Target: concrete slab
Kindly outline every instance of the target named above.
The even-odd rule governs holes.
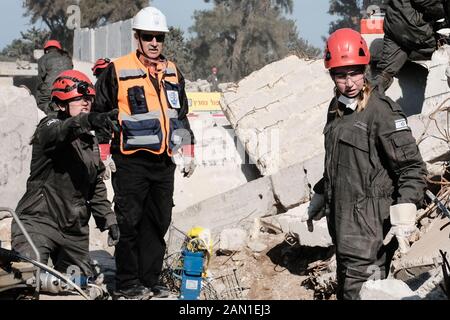
[[[239,226],[245,229],[250,229],[253,223],[253,218],[275,214],[277,211],[270,180],[269,178],[260,178],[229,191],[215,196],[191,206],[184,210],[173,215],[173,222],[175,226],[185,232],[195,226],[201,226],[205,228],[209,228],[213,234],[219,232],[227,227],[234,227]]]
[[[4,207],[9,207],[15,209],[18,202],[24,193],[26,188],[26,181],[30,172],[31,152],[30,140],[39,121],[44,115],[37,107],[34,97],[30,95],[26,89],[12,86],[0,86],[0,110],[2,110],[0,117],[0,140],[3,150],[0,160],[0,194],[2,195],[1,204]]]

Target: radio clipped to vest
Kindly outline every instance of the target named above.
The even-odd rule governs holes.
[[[131,114],[141,114],[146,113],[148,112],[147,101],[146,102],[144,87],[142,86],[135,86],[128,89],[128,98],[130,109]]]

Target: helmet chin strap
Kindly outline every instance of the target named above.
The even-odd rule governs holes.
[[[152,60],[152,58],[151,58],[146,54],[144,48],[143,50],[143,46],[140,34],[140,30],[137,30],[137,33],[139,41],[139,45],[138,52],[148,59]]]

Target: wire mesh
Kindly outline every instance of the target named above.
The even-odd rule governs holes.
[[[243,289],[240,282],[236,269],[233,269],[220,276],[214,278],[210,280],[209,285],[214,289],[217,299],[224,300],[243,300]]]

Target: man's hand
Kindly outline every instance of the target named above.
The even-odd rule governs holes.
[[[383,244],[386,245],[390,243],[394,236],[395,236],[398,242],[400,254],[402,255],[408,252],[410,248],[410,243],[409,238],[414,234],[417,229],[415,225],[416,213],[417,209],[415,204],[409,203],[402,203],[390,207],[390,218],[392,226],[388,233],[383,241]]]
[[[118,132],[120,131],[118,125],[117,121],[118,117],[118,109],[111,110],[113,111],[102,113],[92,112],[88,114],[88,120],[91,126],[91,128],[95,130],[100,129],[106,129],[111,131]]]
[[[312,198],[310,202],[310,204],[307,211],[301,218],[301,222],[307,222],[308,227],[308,231],[313,232],[314,229],[313,224],[313,220],[317,221],[321,219],[325,216],[325,198],[323,194],[321,194],[315,193]]]
[[[197,165],[196,164],[194,153],[194,145],[185,145],[180,148],[173,156],[173,160],[176,165],[180,166],[180,171],[183,175],[183,176],[188,178],[191,177]]]
[[[116,246],[119,241],[120,237],[120,232],[119,228],[117,224],[114,224],[109,227],[108,238],[108,246]]]

